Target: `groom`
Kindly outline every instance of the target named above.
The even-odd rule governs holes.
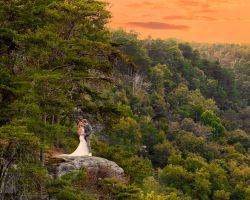
[[[89,156],[92,156],[91,142],[90,144],[91,140],[93,131],[92,126],[88,123],[87,119],[85,119],[81,118],[80,121],[82,121],[84,124],[84,128],[85,132],[84,137],[86,141],[89,151]]]

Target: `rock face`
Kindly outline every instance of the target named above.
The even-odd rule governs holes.
[[[50,176],[54,178],[57,178],[71,172],[75,172],[80,170],[84,168],[86,170],[89,181],[89,183],[93,184],[97,183],[99,179],[104,178],[111,178],[115,179],[120,182],[126,183],[127,181],[125,175],[124,170],[120,167],[114,162],[103,158],[97,157],[92,157],[88,156],[78,157],[60,156],[56,158],[57,162],[48,165],[48,171]]]

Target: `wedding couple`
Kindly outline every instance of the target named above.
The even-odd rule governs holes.
[[[92,133],[92,128],[86,119],[80,118],[78,120],[78,128],[77,132],[79,136],[80,143],[77,148],[74,152],[70,154],[65,154],[68,156],[92,156],[91,148],[90,143],[90,141]]]

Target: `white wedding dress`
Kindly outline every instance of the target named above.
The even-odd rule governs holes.
[[[81,130],[81,134],[79,138],[80,142],[80,143],[77,148],[73,153],[69,154],[64,154],[60,156],[71,156],[75,157],[80,156],[89,156],[90,154],[87,144],[87,143],[84,137],[84,129],[82,126]]]

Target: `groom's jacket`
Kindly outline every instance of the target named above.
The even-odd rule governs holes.
[[[93,131],[92,127],[89,123],[85,128],[85,137],[87,137],[91,135]]]

